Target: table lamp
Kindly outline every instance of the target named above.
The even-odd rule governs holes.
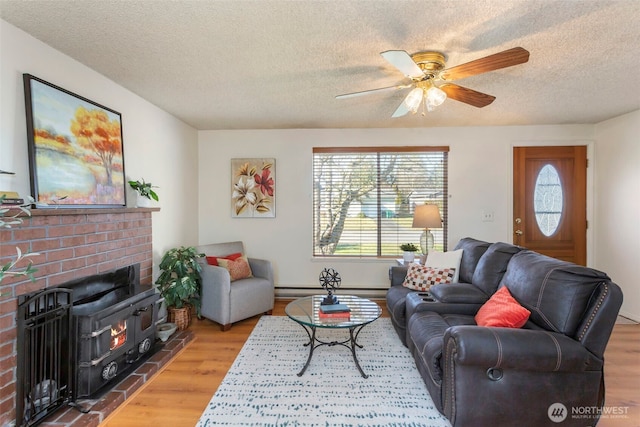
[[[434,248],[434,236],[429,230],[429,228],[442,228],[442,220],[438,206],[433,204],[417,205],[414,212],[412,227],[415,228],[425,228],[420,238],[420,244],[423,254],[426,255]]]

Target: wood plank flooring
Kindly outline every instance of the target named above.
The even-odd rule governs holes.
[[[106,420],[100,427],[137,427],[141,426],[170,427],[195,426],[202,412],[223,379],[259,318],[255,317],[236,323],[228,332],[221,332],[218,325],[208,320],[195,320],[191,327],[197,336],[192,343],[158,374]],[[625,418],[602,418],[597,427],[640,427],[640,325],[616,325],[605,354],[606,407],[621,407],[627,411]],[[284,308],[290,300],[277,300],[273,315],[285,315]],[[377,301],[383,308],[383,316],[388,316],[383,301]]]

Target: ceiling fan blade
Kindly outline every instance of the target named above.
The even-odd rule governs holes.
[[[373,93],[379,92],[383,92],[393,90],[398,90],[407,88],[412,86],[412,84],[405,85],[399,85],[380,88],[375,89],[356,92],[338,95],[334,98],[339,99],[344,99],[366,95]]]
[[[409,99],[413,97],[413,89],[405,98],[393,114],[392,117],[393,118],[401,117],[405,115],[410,112],[409,106],[410,102]],[[420,103],[422,99],[422,96],[420,96]]]
[[[484,73],[528,62],[529,56],[529,52],[521,47],[517,47],[498,53],[444,70],[440,76],[443,80],[453,80],[462,79],[467,77]]]
[[[406,76],[412,78],[423,78],[424,73],[407,52],[403,50],[388,50],[390,51],[381,52],[381,56],[403,73]]]
[[[492,103],[496,97],[486,94],[451,83],[446,83],[439,86],[439,88],[445,92],[449,98],[480,108],[484,107]]]

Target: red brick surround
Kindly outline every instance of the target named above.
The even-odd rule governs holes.
[[[141,284],[152,284],[152,212],[160,210],[155,208],[77,209],[33,209],[31,218],[26,218],[22,225],[0,230],[0,267],[15,258],[17,246],[24,252],[36,252],[41,254],[32,258],[37,270],[34,283],[27,279],[6,276],[0,284],[0,425],[10,424],[15,418],[16,344],[16,327],[17,297],[22,294],[57,286],[72,280],[108,271],[140,262]]]

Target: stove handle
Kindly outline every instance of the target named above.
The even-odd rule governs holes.
[[[100,357],[96,359],[93,359],[89,362],[80,362],[79,365],[81,367],[90,367],[95,366],[99,364],[105,359],[110,356],[112,352],[108,351]]]
[[[112,325],[108,325],[103,328],[99,330],[91,332],[92,333],[80,335],[82,336],[80,337],[84,339],[89,339],[94,338],[108,331],[111,331]]]
[[[133,316],[139,316],[143,313],[148,311],[149,307],[147,305],[146,307],[138,309],[137,310],[133,312]]]

